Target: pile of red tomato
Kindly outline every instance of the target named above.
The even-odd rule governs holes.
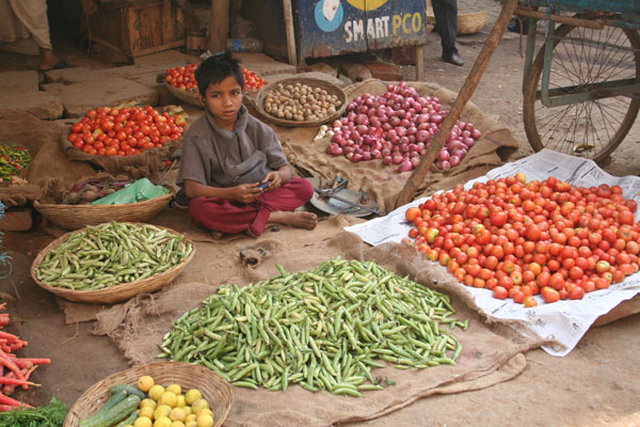
[[[161,114],[151,106],[142,106],[120,108],[102,107],[88,111],[82,119],[72,125],[68,140],[75,147],[89,154],[112,156],[123,156],[136,154],[142,151],[165,145],[170,142],[181,138],[186,122],[183,116],[172,116],[165,112]]]
[[[195,72],[198,68],[198,64],[191,64],[187,65],[168,69],[166,75],[165,79],[168,84],[179,89],[185,90],[198,91],[197,84],[195,77]],[[242,69],[246,90],[260,89],[265,85],[266,81],[254,72],[244,67]]]
[[[581,299],[586,292],[607,288],[640,269],[640,223],[634,223],[634,213],[637,209],[637,202],[623,199],[621,187],[604,184],[591,188],[577,187],[552,176],[543,181],[534,180],[527,183],[524,174],[519,173],[512,176],[475,184],[469,191],[458,185],[452,191],[436,194],[417,207],[411,207],[405,211],[405,218],[414,225],[409,234],[418,250],[424,253],[428,259],[439,262],[457,279],[465,285],[492,290],[494,298],[502,299],[509,298],[528,307],[537,305],[536,295],[540,295],[547,304],[563,299]]]

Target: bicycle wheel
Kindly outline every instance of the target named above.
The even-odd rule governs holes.
[[[597,162],[605,160],[623,140],[634,122],[640,107],[638,96],[618,96],[589,100],[566,105],[546,107],[542,104],[539,93],[542,79],[545,46],[543,45],[533,63],[524,90],[523,112],[524,126],[530,144],[535,151],[546,148],[565,153],[589,158]],[[637,31],[618,27],[606,26],[601,30],[578,27],[563,24],[555,30],[553,58],[551,66],[549,90],[563,88],[562,95],[579,92],[581,88],[596,83],[608,82],[620,79],[634,79],[637,83],[640,70],[640,38]]]

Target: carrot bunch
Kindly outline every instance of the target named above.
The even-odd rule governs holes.
[[[47,358],[20,358],[15,355],[14,352],[28,345],[28,342],[20,339],[15,335],[0,330],[0,411],[9,411],[21,407],[25,407],[30,408],[31,406],[16,400],[9,397],[14,392],[16,387],[21,387],[26,390],[30,386],[40,386],[28,380],[31,375],[39,365],[48,364],[52,361]],[[9,324],[9,313],[0,313],[0,329]],[[0,310],[4,310],[6,303],[0,304]]]

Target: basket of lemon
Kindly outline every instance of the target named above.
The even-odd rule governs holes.
[[[232,387],[224,380],[206,368],[196,365],[178,362],[158,362],[128,369],[112,375],[93,385],[72,405],[64,421],[64,427],[89,427],[118,425],[138,427],[216,427],[222,425],[230,410],[233,402]]]

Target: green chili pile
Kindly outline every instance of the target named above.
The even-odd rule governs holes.
[[[77,290],[90,290],[104,288],[147,278],[167,270],[181,263],[193,250],[192,245],[184,241],[184,236],[146,224],[140,224],[109,222],[74,232],[61,244],[46,253],[42,261],[35,269],[36,277],[46,285]]]
[[[0,145],[0,182],[12,176],[16,175],[20,175],[21,171],[32,161],[32,157],[28,149],[25,147],[20,146],[3,144],[4,145]]]
[[[178,318],[160,346],[163,352],[157,356],[203,365],[237,386],[283,390],[292,382],[310,391],[327,390],[333,393],[360,396],[362,391],[383,389],[384,382],[372,376],[371,368],[387,366],[382,362],[388,362],[398,369],[423,368],[444,364],[453,365],[463,349],[459,340],[443,328],[467,327],[468,321],[456,320],[449,296],[429,289],[409,279],[400,277],[372,262],[348,261],[337,258],[324,263],[312,271],[289,274],[279,267],[280,274],[250,286],[226,285],[203,301],[203,307],[191,310]]]

